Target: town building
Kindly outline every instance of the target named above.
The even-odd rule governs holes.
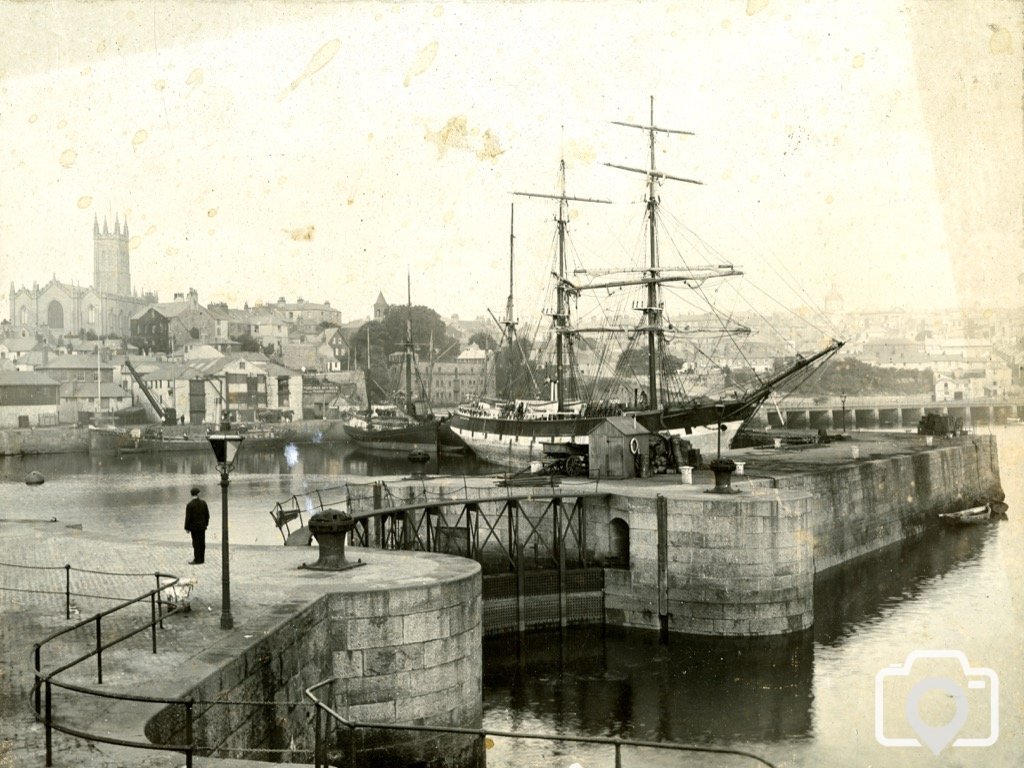
[[[42,373],[15,371],[0,371],[0,428],[46,426],[58,424],[60,407],[59,394],[59,382]]]
[[[55,355],[35,367],[35,371],[55,380],[59,385],[59,411],[60,421],[66,423],[78,423],[90,420],[98,413],[107,413],[129,407],[132,403],[131,394],[118,383],[119,367],[99,356],[91,355]]]
[[[378,321],[382,321],[386,318],[389,306],[383,295],[380,291],[373,305],[373,320]]]
[[[127,221],[122,225],[118,216],[111,232],[106,218],[101,226],[94,216],[93,287],[85,287],[53,278],[42,286],[37,281],[31,288],[23,287],[17,290],[11,282],[9,299],[11,322],[15,329],[23,329],[33,334],[40,333],[56,340],[66,335],[127,336],[130,331],[130,318],[148,304],[157,301],[154,294],[139,296],[132,292],[129,253],[129,230]]]
[[[217,324],[210,312],[199,303],[197,290],[190,288],[187,293],[175,293],[175,301],[158,303],[140,310],[132,316],[130,326],[131,342],[147,353],[169,353],[194,340],[214,336]]]
[[[472,344],[453,361],[435,362],[422,366],[416,377],[422,381],[430,403],[436,405],[454,405],[471,398],[482,397],[492,397],[496,395],[494,356],[493,352],[486,352]]]
[[[302,408],[302,374],[274,363],[258,352],[222,354],[211,347],[198,347],[182,360],[160,361],[142,356],[132,362],[149,391],[162,409],[172,408],[186,424],[218,424],[226,410],[232,421],[249,422],[291,420]],[[126,374],[122,378],[122,383],[132,388],[136,403],[146,403],[139,384]]]
[[[342,321],[342,314],[340,310],[332,308],[328,300],[323,303],[307,302],[299,297],[295,303],[288,303],[282,296],[275,304],[269,305],[277,314],[293,328],[293,333],[300,335],[314,335],[321,331],[327,326],[340,326]]]

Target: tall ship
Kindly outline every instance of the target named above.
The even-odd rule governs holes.
[[[411,302],[411,279],[407,277],[407,302],[406,335],[404,346],[404,371],[405,377],[404,408],[392,403],[373,404],[370,400],[372,384],[367,364],[367,409],[357,414],[342,427],[349,440],[361,447],[379,451],[406,453],[410,458],[427,454],[464,453],[467,449],[465,443],[452,432],[446,420],[436,417],[425,399],[417,400],[413,396],[412,373],[414,362],[414,349],[411,326],[412,309]]]
[[[547,380],[547,397],[518,396],[509,386],[503,398],[479,399],[461,404],[450,418],[451,430],[482,459],[503,463],[539,459],[562,444],[588,445],[588,434],[606,418],[627,415],[652,433],[681,437],[693,448],[710,453],[720,444],[728,447],[742,425],[782,386],[812,371],[842,348],[843,342],[834,340],[806,356],[797,354],[781,368],[743,379],[725,373],[726,367],[719,364],[717,386],[709,386],[709,376],[699,373],[715,366],[716,343],[702,349],[700,337],[722,340],[751,334],[751,330],[715,309],[710,284],[744,274],[732,264],[705,260],[701,265],[663,264],[661,254],[662,215],[658,188],[667,181],[695,184],[702,182],[665,173],[656,168],[656,136],[692,133],[655,126],[652,96],[649,124],[613,123],[647,133],[650,160],[646,168],[603,163],[618,170],[643,175],[646,179],[644,235],[646,254],[635,266],[568,272],[566,243],[570,203],[606,204],[610,201],[567,195],[564,159],[560,166],[560,191],[556,194],[515,192],[522,197],[551,199],[557,202],[554,276],[554,305],[549,311],[554,352],[553,371]],[[591,327],[574,321],[572,310],[581,296],[606,296],[631,289],[640,293],[631,308],[639,312],[639,323],[622,324],[615,315]],[[514,315],[514,236],[510,240],[510,289],[504,318],[499,321],[509,360],[517,355],[522,366],[530,365],[530,346],[521,344]],[[688,305],[706,307],[707,328],[680,326],[667,317],[663,291],[678,293],[685,290]],[[610,351],[618,360],[609,376],[597,373],[590,382],[581,383],[576,353],[595,348],[586,335],[604,336],[606,346],[597,356],[607,361]],[[689,349],[682,357],[669,353],[669,343],[682,340]]]

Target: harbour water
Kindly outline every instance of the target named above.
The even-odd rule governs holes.
[[[484,723],[492,729],[665,740],[744,749],[781,766],[989,765],[1014,767],[1024,763],[1024,553],[1024,427],[995,430],[1010,519],[998,524],[935,531],[925,539],[878,553],[831,572],[816,583],[814,629],[785,639],[730,641],[673,636],[666,645],[650,633],[591,629],[490,640],[485,643]],[[0,459],[0,516],[9,519],[57,520],[133,540],[188,541],[181,524],[190,486],[202,486],[216,517],[219,489],[212,454],[207,452],[127,457],[72,455]],[[991,668],[999,677],[999,740],[991,747],[945,749],[937,758],[924,748],[881,747],[874,735],[875,674],[885,666],[902,662],[911,650],[962,649],[973,666]],[[317,488],[367,482],[369,475],[407,476],[414,471],[436,472],[437,465],[412,465],[403,458],[372,456],[344,446],[309,446],[294,452],[241,453],[231,478],[230,503],[232,544],[281,544],[268,513],[274,501]],[[496,739],[488,754],[488,766],[613,766],[610,748]],[[624,766],[753,765],[739,757],[624,752]],[[484,474],[494,469],[467,459],[442,459],[441,472]],[[34,468],[47,478],[44,486],[28,487],[21,481]],[[210,528],[209,546],[219,542],[219,525]],[[972,713],[971,725],[984,716],[981,702]]]
[[[485,723],[493,729],[612,736],[642,740],[664,740],[743,749],[780,766],[996,766],[1010,768],[1024,763],[1024,427],[995,428],[1009,520],[994,524],[937,530],[920,541],[884,550],[827,573],[815,583],[815,625],[807,633],[786,639],[729,641],[675,636],[663,645],[655,633],[583,631],[537,633],[526,637],[489,640],[485,646]],[[903,661],[912,650],[963,650],[972,666],[992,669],[999,678],[999,739],[990,747],[948,747],[937,756],[925,748],[881,746],[875,738],[875,676],[880,669]],[[614,766],[611,747],[497,740],[488,757],[488,766]],[[756,764],[738,757],[623,750],[624,766],[739,766]],[[969,725],[980,727],[989,715],[981,698],[973,701]],[[956,670],[943,666],[933,674],[953,675]]]
[[[67,524],[81,524],[132,540],[187,541],[183,528],[184,508],[191,487],[200,486],[215,518],[207,534],[208,547],[220,542],[219,509],[221,492],[212,449],[193,452],[118,456],[114,454],[66,454],[0,458],[0,515],[9,519],[57,520]],[[318,489],[369,483],[374,476],[409,477],[418,473],[489,474],[496,469],[469,456],[435,457],[423,464],[409,462],[404,455],[374,454],[342,444],[305,445],[257,452],[246,450],[244,442],[229,478],[230,543],[234,544],[281,544],[281,537],[268,515],[275,502]],[[46,478],[43,486],[25,487],[24,476],[35,469]]]

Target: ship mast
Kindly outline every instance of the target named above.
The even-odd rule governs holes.
[[[511,364],[512,357],[516,340],[516,330],[518,323],[514,317],[514,204],[513,202],[510,213],[509,264],[509,292],[507,298],[504,319],[499,321],[497,317],[489,310],[492,318],[501,330],[501,339],[498,345],[498,351],[507,343],[509,352],[507,375],[505,385],[505,400],[511,400],[513,392],[513,378]],[[497,375],[497,355],[494,359],[495,373]]]
[[[516,326],[516,322],[514,319],[514,242],[515,238],[514,233],[514,202],[510,208],[510,235],[509,242],[510,248],[509,293],[507,299],[506,308],[505,327],[510,330],[510,338]]]
[[[648,383],[649,395],[648,408],[655,409],[659,407],[659,394],[658,381],[660,350],[663,334],[663,307],[660,284],[669,281],[662,277],[657,246],[657,211],[659,204],[655,185],[665,178],[695,184],[702,184],[698,181],[674,176],[656,170],[655,133],[693,135],[693,132],[658,127],[654,125],[654,98],[650,96],[650,122],[646,125],[612,121],[616,125],[641,129],[648,133],[650,156],[649,169],[640,169],[608,163],[603,163],[610,167],[646,175],[648,184],[646,205],[649,229],[649,264],[646,271],[647,305],[641,308],[644,314],[644,324],[637,330],[646,332],[648,343]]]
[[[607,204],[611,202],[606,200],[568,196],[566,190],[565,162],[563,157],[560,161],[560,194],[556,195],[537,193],[518,192],[512,193],[520,196],[553,199],[558,200],[559,204],[556,220],[558,239],[558,262],[557,266],[556,307],[553,317],[556,340],[556,387],[557,409],[561,414],[565,409],[565,397],[563,384],[564,376],[564,344],[563,337],[573,332],[568,323],[568,295],[571,291],[571,287],[567,280],[566,269],[565,243],[568,220],[568,205],[569,201]]]
[[[406,396],[406,410],[409,416],[415,416],[413,404],[412,387],[412,377],[411,373],[412,363],[412,353],[413,345],[411,331],[411,275],[407,270],[407,311],[406,328],[405,351],[405,374]]]

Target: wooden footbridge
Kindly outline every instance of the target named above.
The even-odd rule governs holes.
[[[594,560],[594,547],[587,542],[588,512],[606,509],[608,495],[591,482],[524,487],[485,487],[445,483],[391,484],[380,481],[369,484],[348,484],[297,495],[276,504],[270,513],[286,545],[310,545],[311,539],[307,524],[311,515],[329,508],[346,512],[356,520],[350,541],[352,546],[391,550],[422,551],[469,557],[480,563],[484,574],[485,629],[496,630],[555,624],[560,626],[587,620],[602,612],[603,569]]]

